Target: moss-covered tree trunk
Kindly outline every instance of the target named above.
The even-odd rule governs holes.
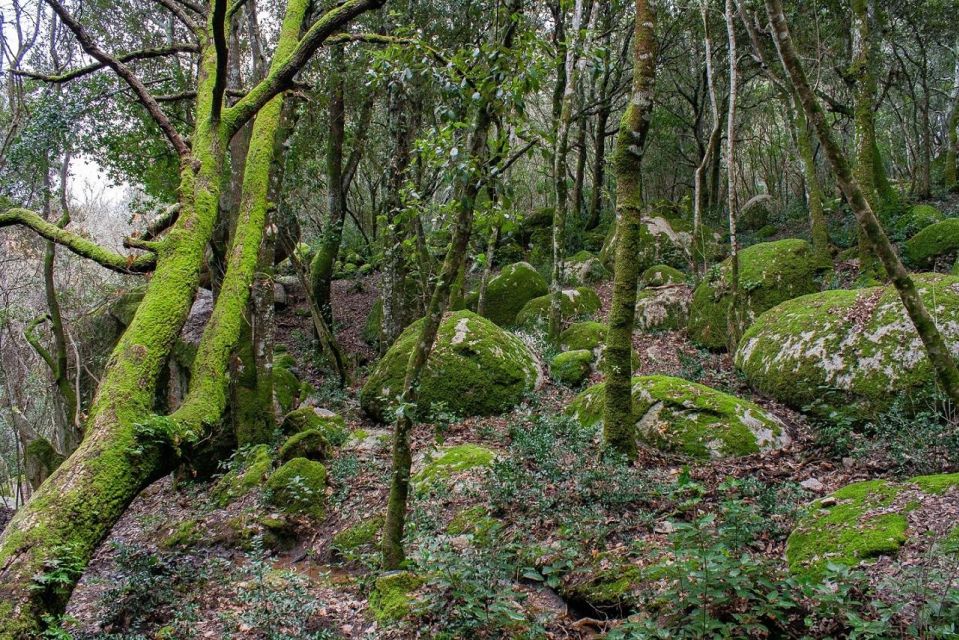
[[[604,411],[604,439],[612,449],[633,459],[637,452],[635,421],[632,408],[631,379],[634,364],[632,360],[632,339],[639,272],[638,256],[640,232],[644,207],[642,187],[642,164],[653,108],[657,46],[655,36],[655,12],[648,0],[635,0],[634,67],[631,97],[620,126],[613,163],[617,185],[616,203],[618,218],[612,300],[608,322],[604,367],[606,379],[606,399]]]
[[[817,255],[824,259],[830,259],[830,243],[823,203],[823,193],[817,170],[813,145],[813,132],[807,121],[802,105],[796,99],[794,124],[796,141],[798,153],[802,167],[804,184],[809,215],[812,244]]]
[[[211,425],[220,420],[227,401],[230,357],[238,341],[255,272],[265,217],[265,208],[249,207],[249,217],[240,219],[219,298],[200,341],[187,397],[175,414],[164,418],[153,413],[158,381],[192,305],[208,245],[215,229],[224,160],[230,138],[242,125],[263,109],[256,123],[267,126],[269,107],[324,40],[358,14],[381,5],[383,0],[348,0],[323,14],[302,38],[298,37],[307,12],[307,0],[289,1],[270,74],[232,107],[225,109],[226,34],[230,25],[225,0],[213,0],[206,27],[198,29],[200,56],[195,125],[189,146],[131,70],[99,49],[87,31],[55,0],[49,2],[89,55],[105,63],[128,84],[180,157],[179,218],[164,239],[151,245],[157,257],[154,274],[131,322],[115,348],[97,390],[82,444],[46,481],[0,536],[0,640],[36,638],[47,616],[59,614],[93,552],[140,490],[175,464],[175,447],[197,441]],[[116,264],[115,256],[48,228],[21,211],[0,215],[0,227],[17,221]],[[266,174],[270,164],[249,156],[246,171]],[[59,580],[47,583],[37,578],[57,565]]]
[[[956,42],[955,49],[956,59],[949,115],[946,121],[946,144],[944,152],[944,186],[947,190],[954,191],[959,190],[959,167],[957,167],[957,157],[959,157],[959,41]]]
[[[923,304],[914,282],[900,260],[857,181],[843,152],[835,140],[822,108],[808,81],[804,70],[795,50],[784,14],[781,0],[764,0],[780,57],[806,113],[807,119],[815,129],[841,189],[886,271],[889,275],[922,342],[939,383],[952,402],[959,403],[959,371],[948,347],[933,318]]]
[[[733,0],[726,0],[724,13],[727,32],[729,71],[729,91],[727,115],[727,139],[726,152],[727,174],[727,199],[731,271],[730,280],[731,293],[727,321],[727,345],[730,352],[734,352],[742,332],[741,307],[741,291],[739,273],[739,250],[737,233],[738,203],[736,183],[737,179],[736,142],[737,133],[736,124],[739,80],[737,43],[735,29]]]

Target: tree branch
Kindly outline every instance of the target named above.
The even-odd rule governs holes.
[[[77,255],[94,261],[106,268],[121,273],[130,274],[150,272],[155,268],[157,257],[154,253],[135,256],[126,256],[102,247],[96,243],[73,232],[63,229],[52,223],[45,220],[33,211],[21,208],[14,208],[0,214],[0,228],[16,225],[28,227],[42,237],[64,247]]]
[[[49,75],[23,70],[11,70],[12,74],[51,83],[64,83],[88,75],[105,67],[106,63],[98,62],[57,75]],[[156,58],[183,52],[199,52],[196,44],[182,43],[158,48],[149,48],[118,55],[116,60],[123,63],[139,60]]]
[[[133,89],[140,101],[163,132],[180,157],[185,158],[190,155],[190,150],[184,139],[176,129],[142,82],[124,63],[111,56],[102,50],[96,45],[87,31],[63,6],[58,0],[46,0],[62,21],[74,34],[81,46],[87,54],[111,69]]]
[[[153,0],[153,2],[161,5],[168,10],[193,33],[196,34],[199,32],[199,25],[180,5],[190,7],[189,4],[182,2],[178,3],[173,0]],[[198,6],[196,12],[201,16],[205,14]]]
[[[212,97],[211,116],[214,121],[219,121],[222,112],[223,102],[227,84],[228,47],[226,35],[227,9],[227,0],[213,0],[212,13],[211,19],[213,40],[216,57],[216,69],[214,82],[212,90]]]

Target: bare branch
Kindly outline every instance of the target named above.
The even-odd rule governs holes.
[[[86,53],[98,61],[109,67],[129,85],[137,95],[139,100],[149,113],[181,158],[187,158],[190,154],[190,150],[185,140],[176,129],[142,82],[124,63],[111,56],[99,48],[86,30],[64,7],[58,0],[46,0],[67,27],[71,30]]]
[[[130,274],[151,272],[154,268],[157,260],[155,253],[135,256],[126,256],[107,249],[84,237],[45,220],[35,212],[21,208],[14,208],[0,214],[0,228],[16,225],[28,227],[42,237],[59,245],[82,257],[90,259],[104,267],[117,272]]]
[[[199,25],[180,5],[188,6],[182,2],[178,2],[174,0],[152,0],[168,10],[194,34],[199,33]],[[203,11],[198,11],[199,15],[203,15]]]
[[[19,76],[26,77],[51,83],[64,83],[93,73],[105,67],[107,63],[97,62],[90,65],[56,75],[49,75],[23,70],[12,70],[11,73]],[[123,63],[139,60],[156,58],[183,52],[198,52],[198,45],[182,43],[165,47],[144,49],[123,54],[116,57],[117,61]]]

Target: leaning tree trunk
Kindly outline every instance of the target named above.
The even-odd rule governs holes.
[[[912,279],[900,260],[852,172],[845,156],[835,140],[822,108],[808,81],[804,70],[795,50],[784,14],[781,0],[764,0],[780,57],[805,110],[808,121],[814,126],[835,175],[840,188],[853,210],[861,227],[890,277],[923,344],[938,381],[952,402],[959,405],[959,371],[948,347],[934,320],[924,305]]]
[[[655,14],[648,0],[635,0],[634,65],[632,95],[622,121],[617,140],[613,163],[617,184],[617,201],[618,223],[612,299],[604,360],[606,380],[606,398],[604,412],[604,439],[612,449],[632,459],[636,456],[637,449],[631,390],[632,362],[632,338],[639,271],[638,259],[640,231],[644,206],[642,188],[642,161],[650,125],[654,97],[656,44],[655,35]]]

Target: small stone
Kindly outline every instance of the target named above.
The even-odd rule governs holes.
[[[837,505],[837,500],[834,496],[829,496],[824,498],[820,502],[820,506],[823,508],[828,508]]]
[[[847,469],[851,469],[855,464],[855,460],[851,457],[843,457],[842,460],[843,467]]]
[[[453,548],[457,550],[462,551],[466,549],[470,546],[470,541],[468,537],[464,535],[459,535],[450,539],[450,544]]]
[[[813,477],[805,480],[800,483],[800,486],[808,490],[816,492],[820,492],[824,490],[824,486],[822,482],[817,478]]]
[[[671,522],[667,521],[662,521],[657,523],[654,527],[654,532],[658,534],[668,535],[675,531],[675,526]]]

